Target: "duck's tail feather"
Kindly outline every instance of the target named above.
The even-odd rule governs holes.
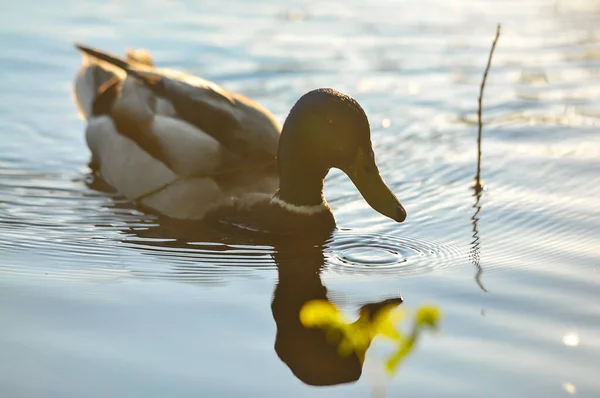
[[[153,66],[153,61],[151,55],[147,51],[142,49],[132,50],[128,50],[127,55],[127,59],[99,50],[91,48],[87,46],[76,43],[74,46],[85,54],[94,58],[100,61],[105,65],[118,68],[120,70],[135,78],[155,91],[161,88],[159,84],[162,80],[161,76],[152,73],[148,68]],[[112,67],[108,69],[114,70]]]
[[[87,46],[76,43],[75,47],[82,52],[99,60],[105,62],[118,68],[127,71],[130,69],[130,65],[128,61],[120,57],[108,53],[103,51],[94,49]]]

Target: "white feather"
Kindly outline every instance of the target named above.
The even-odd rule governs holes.
[[[99,165],[99,171],[105,181],[131,200],[135,200],[156,190],[176,180],[178,176],[162,163],[151,156],[130,139],[118,133],[112,120],[107,116],[90,118],[86,132],[86,139],[92,154],[92,161]]]
[[[328,209],[327,205],[323,202],[317,205],[295,205],[284,201],[277,197],[271,198],[271,203],[275,204],[293,213],[301,214],[306,215],[314,215],[327,210]]]
[[[173,106],[171,102],[167,99],[161,98],[163,97],[158,97],[156,100],[156,114],[161,115],[172,117],[177,117],[176,111]]]
[[[212,174],[217,172],[225,167],[223,159],[224,150],[221,147],[220,143],[211,136],[202,132],[202,131],[187,123],[178,119],[158,115],[153,118],[151,129],[152,133],[157,139],[165,156],[169,159],[169,164],[178,175],[185,177],[195,175],[203,175]]]
[[[208,211],[215,207],[229,203],[232,200],[224,194],[216,183],[211,178],[192,178],[177,181],[161,190],[143,199],[142,204],[155,210],[169,217],[183,219],[202,219]]]
[[[91,67],[83,66],[78,72],[75,79],[75,88],[74,92],[75,100],[79,113],[82,118],[87,119],[91,116],[92,112],[93,103],[96,96],[97,86],[95,81],[93,69]]]
[[[133,78],[129,76],[122,82],[120,94],[114,104],[112,110],[114,117],[126,119],[141,125],[150,121],[154,116],[154,111],[149,107],[154,96],[150,89],[140,84]]]
[[[217,140],[194,126],[182,120],[172,117],[156,114],[150,107],[150,102],[154,100],[152,91],[129,76],[123,83],[121,93],[112,110],[116,118],[123,117],[140,128],[140,132],[152,136],[146,138],[157,143],[166,159],[163,159],[170,168],[178,175],[183,177],[212,174],[225,167],[223,159],[225,151]],[[161,105],[164,111],[168,113],[168,102],[163,100]]]
[[[130,139],[118,133],[111,119],[107,116],[90,118],[86,134],[86,138],[88,145],[92,152],[92,160],[100,165],[100,173],[105,181],[131,200],[138,200],[144,205],[170,217],[186,219],[201,219],[213,206],[226,204],[230,200],[211,178],[194,178],[182,179],[168,168],[161,162],[151,156]]]

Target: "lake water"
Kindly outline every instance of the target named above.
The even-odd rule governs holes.
[[[535,0],[303,1],[143,2],[69,0],[59,3],[25,1],[3,6],[0,29],[0,397],[370,397],[561,397],[566,396],[597,397],[600,393],[600,177],[600,1]],[[340,227],[322,247],[215,234],[195,226],[173,224],[136,210],[117,195],[91,186],[83,121],[78,117],[71,93],[73,78],[81,60],[72,43],[79,42],[121,54],[128,47],[146,47],[158,64],[199,75],[260,101],[282,121],[299,95],[318,87],[335,87],[357,98],[369,115],[377,161],[384,178],[408,209],[408,220],[400,225],[372,211],[342,172],[330,172],[325,192]],[[319,378],[327,385],[327,362],[296,327],[293,316],[303,302],[326,294],[328,298],[353,318],[360,305],[402,295],[406,309],[433,302],[444,312],[440,333],[427,335],[393,378],[387,378],[380,368],[385,347],[373,346],[356,382],[312,387]],[[503,25],[484,96],[483,179],[487,188],[478,200],[471,188],[476,169],[476,115],[479,86],[497,23]]]

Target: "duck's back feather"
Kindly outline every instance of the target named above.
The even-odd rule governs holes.
[[[151,91],[145,86],[140,84],[134,79],[127,77],[121,88],[121,93],[114,103],[111,115],[116,125],[118,132],[132,140],[140,147],[153,157],[163,163],[180,177],[203,177],[218,174],[226,170],[240,166],[235,156],[230,153],[220,142],[184,120],[156,112],[160,102],[168,108],[169,102],[158,101]],[[169,114],[170,110],[162,111]]]
[[[155,68],[145,64],[132,63],[110,54],[78,44],[78,48],[101,62],[123,70],[153,92],[155,96],[154,101],[167,101],[175,111],[177,117],[193,125],[206,134],[210,135],[226,147],[229,152],[237,154],[244,159],[262,161],[275,158],[281,129],[281,124],[273,117],[271,113],[259,104],[241,95],[228,92],[217,84],[201,78],[173,70]]]
[[[75,86],[74,94],[76,103],[80,114],[85,120],[94,115],[93,106],[101,86],[110,80],[116,78],[123,80],[126,75],[126,71],[119,66],[130,65],[135,66],[139,68],[144,67],[153,67],[153,61],[149,52],[143,49],[127,50],[127,58],[123,59],[112,55],[112,62],[103,61],[84,52],[82,64],[76,75],[74,86]]]
[[[168,101],[173,107],[178,117],[195,126],[203,132],[210,135],[221,143],[232,153],[236,154],[243,159],[252,160],[265,160],[276,156],[281,126],[265,108],[241,95],[227,92],[217,85],[213,83],[200,78],[164,71],[160,72],[133,68],[129,68],[128,73],[154,92],[158,98]]]

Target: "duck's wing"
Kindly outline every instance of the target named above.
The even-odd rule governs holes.
[[[241,158],[249,160],[272,159],[276,157],[281,128],[279,124],[269,111],[257,103],[239,94],[227,92],[214,83],[195,77],[175,78],[151,71],[134,70],[133,75],[160,97],[168,99],[171,103],[180,118],[197,127],[217,140],[232,152]]]
[[[177,118],[197,128],[199,134],[207,134],[217,141],[242,163],[247,162],[268,163],[275,160],[281,126],[269,111],[253,101],[240,95],[228,92],[216,84],[201,78],[178,72],[149,67],[145,65],[136,65],[101,51],[77,44],[80,50],[91,56],[125,71],[130,78],[134,78],[143,86],[151,91],[156,97],[157,105],[154,111],[160,114],[161,101],[167,101],[176,114]],[[171,142],[176,138],[171,136],[165,143]],[[165,158],[160,158],[168,164]]]
[[[158,105],[162,103],[149,88],[140,83],[134,78],[127,76],[124,81],[110,85],[98,97],[94,104],[94,110],[100,110],[97,116],[108,115],[113,122],[118,133],[131,141],[157,161],[162,163],[180,177],[208,177],[220,174],[223,170],[233,167],[236,163],[236,157],[211,136],[202,132],[196,127],[177,117],[173,117],[175,111],[166,109],[169,104]],[[90,144],[92,152],[97,148],[99,163],[113,162],[116,152],[104,151]],[[144,170],[131,170],[128,172],[144,173]],[[107,134],[107,139],[111,139]]]
[[[106,56],[110,58],[111,62],[106,62],[85,52],[82,53],[83,57],[82,64],[76,75],[74,85],[74,98],[80,114],[86,120],[90,118],[94,113],[94,104],[98,97],[112,82],[123,80],[126,76],[125,67],[134,66],[139,68],[144,67],[153,67],[153,62],[152,57],[148,51],[144,49],[128,49],[125,58],[105,53]]]

